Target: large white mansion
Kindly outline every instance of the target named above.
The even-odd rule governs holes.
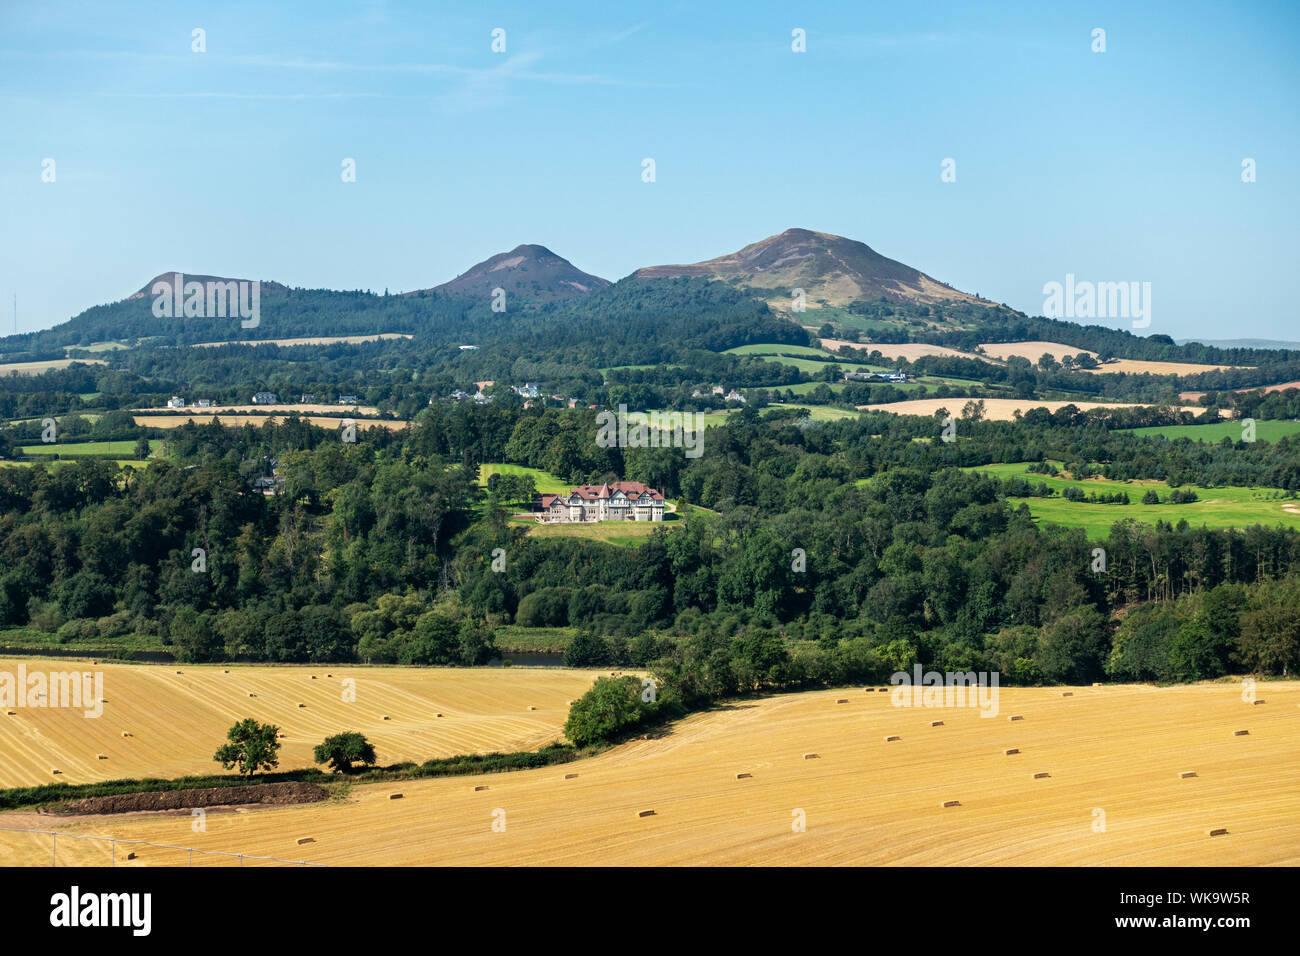
[[[664,495],[642,483],[633,481],[619,481],[597,485],[583,485],[573,489],[566,495],[543,494],[535,501],[539,509],[538,520],[546,522],[620,521],[662,521],[664,512]]]

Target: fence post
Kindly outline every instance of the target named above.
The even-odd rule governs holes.
[[[192,858],[193,848],[187,848],[187,867],[192,867]]]
[[[52,839],[52,868],[57,866],[57,833],[51,833]]]
[[[111,867],[115,867],[116,856],[115,849],[115,838],[111,838]]]

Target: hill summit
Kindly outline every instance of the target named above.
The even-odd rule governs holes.
[[[608,280],[583,272],[544,246],[533,244],[521,244],[508,252],[497,254],[475,265],[454,279],[435,287],[432,291],[449,295],[490,297],[494,288],[503,288],[508,296],[535,302],[578,297],[610,285]]]
[[[639,269],[633,276],[646,279],[679,276],[706,276],[757,289],[790,290],[803,287],[810,305],[822,301],[836,307],[858,300],[875,300],[882,297],[898,301],[929,303],[947,300],[984,304],[978,297],[962,292],[904,264],[881,255],[862,242],[800,228],[792,228],[749,245],[732,254],[689,265],[663,265]]]

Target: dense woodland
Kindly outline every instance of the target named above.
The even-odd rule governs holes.
[[[881,679],[916,662],[941,669],[998,670],[1006,682],[1197,679],[1244,671],[1281,675],[1300,665],[1300,533],[1279,526],[1215,531],[1189,526],[1176,507],[1198,488],[1244,484],[1300,494],[1300,441],[1195,443],[1119,430],[1194,420],[1168,409],[1031,411],[1012,423],[981,421],[977,398],[992,395],[1171,401],[1187,379],[1080,373],[1049,362],[925,358],[907,367],[980,383],[949,390],[961,440],[942,442],[936,420],[872,413],[837,422],[812,421],[806,408],[771,408],[796,383],[839,381],[838,363],[815,372],[721,350],[746,343],[809,344],[809,334],[735,288],[699,279],[624,281],[584,298],[500,314],[469,300],[290,290],[264,296],[261,336],[409,330],[412,340],[303,348],[139,348],[104,355],[106,363],[5,379],[0,386],[0,456],[17,457],[54,415],[63,440],[164,438],[163,451],[142,470],[124,470],[105,458],[0,467],[0,627],[56,645],[107,646],[135,635],[188,660],[350,661],[478,665],[495,659],[498,628],[571,628],[568,662],[652,667],[686,704],[753,689]],[[680,511],[637,546],[534,536],[509,516],[529,503],[520,482],[479,483],[480,465],[498,461],[541,469],[568,483],[630,478],[663,489]],[[934,307],[860,302],[855,317],[915,321],[908,336],[965,347],[999,338],[1046,338],[1125,357],[1258,364],[1252,385],[1300,370],[1296,353],[1209,349],[989,310],[983,329],[935,331],[935,318],[977,324],[980,314],[940,315]],[[1029,480],[1002,481],[960,470],[998,462],[1057,462],[1077,478],[1160,479],[1179,490],[1166,521],[1151,526],[1127,518],[1120,494],[1106,540],[1033,521],[1017,497],[1049,493]],[[402,432],[364,431],[356,444],[295,419],[281,425],[137,429],[127,409],[159,405],[172,393],[239,403],[260,387],[329,401],[347,391],[413,424]],[[707,384],[743,389],[752,401],[705,435],[703,456],[689,460],[677,449],[599,447],[594,405],[706,410],[722,401],[690,395]],[[161,329],[140,299],[91,310],[69,328],[4,342],[30,358],[67,344],[168,334],[177,342],[213,340],[211,325]],[[1206,395],[1206,422],[1223,406],[1263,420],[1300,416],[1300,392]],[[501,386],[487,405],[445,400],[451,390],[481,380],[536,381],[567,401],[525,403]],[[916,397],[892,386],[857,382],[798,401],[847,405]],[[271,477],[275,494],[254,490],[252,479]],[[1105,549],[1106,570],[1095,570],[1095,548]]]

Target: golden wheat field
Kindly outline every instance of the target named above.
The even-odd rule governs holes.
[[[845,345],[863,352],[864,356],[874,351],[880,351],[885,358],[913,360],[926,356],[939,356],[969,358],[984,361],[990,361],[986,357],[948,347],[919,343],[892,344],[888,343],[858,343],[832,338],[820,338],[822,349],[834,351]]]
[[[104,675],[102,716],[87,718],[80,709],[0,707],[0,786],[9,787],[64,781],[72,783],[131,777],[222,773],[211,758],[231,725],[246,716],[277,724],[287,736],[282,742],[280,764],[283,769],[312,766],[312,748],[330,734],[359,730],[374,744],[382,764],[476,752],[530,750],[559,739],[570,701],[585,692],[599,672],[557,669],[363,667],[343,665],[303,666],[136,665],[27,658],[0,660],[0,671],[15,675],[21,662],[29,673],[71,670],[101,671]],[[344,700],[345,680],[354,680],[355,701]]]
[[[1082,412],[1102,408],[1147,407],[1125,403],[1044,401],[1039,399],[1014,399],[984,398],[984,418],[991,421],[1013,421],[1016,410],[1023,414],[1031,408],[1045,408],[1053,412],[1071,404]],[[941,409],[946,409],[955,418],[959,418],[966,403],[973,400],[959,397],[916,399],[890,403],[856,406],[861,411],[883,411],[901,415],[931,416]],[[1177,410],[1200,414],[1205,410],[1197,406],[1172,406]],[[1221,417],[1227,417],[1224,411],[1220,411]]]
[[[64,830],[337,865],[512,864],[628,865],[1300,865],[1300,682],[1260,683],[1256,705],[1244,701],[1240,683],[1221,683],[1161,688],[1146,686],[1001,689],[997,716],[982,718],[978,709],[894,707],[889,694],[854,689],[786,695],[739,703],[682,721],[655,739],[638,739],[593,758],[532,771],[354,787],[342,802],[208,814],[205,833],[192,833],[188,814],[129,820],[86,819]],[[0,862],[46,865],[49,837],[0,833]],[[107,863],[108,848],[59,838],[67,862]],[[181,852],[143,847],[133,865],[183,865]],[[195,857],[195,865],[230,865],[218,857]]]
[[[90,365],[106,365],[105,361],[97,359],[63,359],[29,362],[0,364],[0,376],[11,375],[38,375],[47,371],[66,368],[75,363]]]
[[[216,415],[206,412],[197,415],[187,411],[178,414],[134,415],[133,420],[137,426],[159,428],[179,428],[191,420],[196,424],[210,424],[219,419],[224,426],[237,427],[247,424],[258,426],[268,423],[278,424],[287,420],[288,416],[282,415],[225,413]],[[410,422],[403,420],[367,419],[353,416],[358,431],[379,427],[392,431],[398,431],[408,426]],[[339,428],[345,416],[334,417],[299,414],[298,418],[313,425],[329,428]]]
[[[304,337],[273,339],[253,339],[195,343],[190,347],[197,348],[207,348],[231,345],[257,346],[262,345],[275,345],[281,347],[289,347],[310,345],[359,344],[370,342],[412,338],[412,334],[400,333],[376,333],[368,335]]]
[[[1089,370],[1098,374],[1122,373],[1164,375],[1190,375],[1235,368],[1238,366],[1126,359],[1115,359],[1098,368]],[[1075,356],[1085,354],[1097,359],[1097,352],[1086,349],[1048,341],[1029,341],[1024,342],[987,343],[980,346],[987,355],[1006,360],[1013,356],[1022,357],[1035,364],[1044,353],[1050,354],[1059,363],[1065,355]]]
[[[259,404],[215,405],[195,410],[205,414],[252,414],[285,413],[337,415],[343,413],[350,413],[354,415],[379,415],[378,409],[371,406],[345,405],[318,403],[304,403],[296,404],[285,403],[281,404]],[[147,414],[164,414],[175,411],[166,407],[136,408],[133,412]]]

